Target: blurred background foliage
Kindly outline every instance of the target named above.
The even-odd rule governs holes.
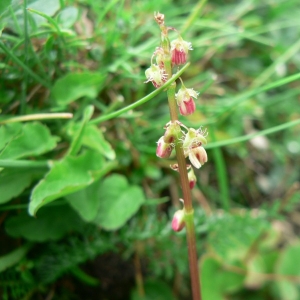
[[[203,296],[204,300],[233,299],[271,299],[300,300],[299,184],[300,74],[300,9],[299,0],[186,1],[120,0],[99,1],[83,0],[2,0],[0,4],[0,70],[0,168],[0,291],[1,299],[191,299],[185,233],[174,234],[170,229],[170,221],[181,194],[178,177],[168,166],[175,160],[162,160],[155,157],[156,142],[163,133],[163,127],[169,120],[166,96],[164,92],[118,117],[105,120],[100,118],[133,103],[155,90],[150,84],[145,84],[144,72],[149,66],[152,53],[159,44],[160,31],[153,19],[154,10],[165,14],[167,25],[177,28],[193,46],[190,56],[191,65],[182,77],[186,86],[201,92],[195,114],[182,120],[189,127],[206,127],[209,133],[207,149],[209,160],[197,173],[197,185],[193,191],[196,217],[196,227]],[[57,113],[73,113],[73,119],[59,119]]]

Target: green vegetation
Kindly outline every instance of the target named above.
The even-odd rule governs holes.
[[[186,86],[191,86],[201,94],[196,101],[196,113],[183,119],[186,126],[196,128],[208,128],[207,145],[208,162],[196,172],[197,184],[192,191],[195,213],[195,224],[203,300],[253,300],[268,299],[298,300],[300,296],[300,241],[298,237],[300,190],[299,178],[300,80],[300,11],[299,0],[190,1],[56,0],[1,0],[0,7],[0,246],[0,298],[4,300],[55,299],[59,300],[104,299],[191,299],[190,284],[185,232],[176,233],[171,230],[172,215],[179,208],[181,191],[178,174],[170,169],[176,157],[164,160],[156,158],[156,142],[164,132],[162,125],[170,120],[164,87],[157,89],[146,83],[145,71],[149,66],[151,56],[160,40],[159,28],[153,19],[154,10],[164,13],[170,26],[176,27],[193,46],[189,59],[191,63],[179,71],[166,85],[182,76]]]

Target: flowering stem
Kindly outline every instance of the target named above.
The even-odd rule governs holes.
[[[180,179],[182,189],[183,193],[184,204],[185,218],[187,238],[188,247],[189,263],[191,281],[193,300],[201,300],[201,294],[199,274],[197,259],[196,241],[195,237],[194,222],[194,212],[192,204],[191,190],[190,190],[188,177],[186,163],[182,146],[178,143],[175,147],[177,161],[179,169]],[[170,107],[170,112],[172,111]]]
[[[188,176],[186,162],[182,145],[176,142],[175,146],[176,156],[179,170],[181,186],[182,187],[184,203],[185,218],[187,237],[188,248],[189,262],[191,282],[192,290],[193,300],[201,300],[200,285],[199,273],[197,259],[196,241],[195,237],[194,222],[194,212],[192,204],[191,190],[190,189]],[[171,120],[173,122],[178,121],[177,105],[175,97],[175,92],[176,84],[175,82],[169,86],[167,93]],[[170,59],[166,59],[165,64],[166,70],[171,70],[171,63]],[[169,79],[172,75],[172,70],[171,73],[167,71]],[[165,53],[166,56],[169,53]]]
[[[182,84],[182,88],[175,95],[176,87],[175,81],[168,86],[167,91],[169,109],[171,121],[166,124],[166,129],[165,133],[158,141],[156,156],[163,158],[168,158],[175,147],[177,162],[173,169],[179,172],[183,196],[184,209],[175,212],[172,222],[172,227],[174,231],[179,231],[186,227],[190,272],[193,300],[201,300],[201,293],[197,258],[196,243],[194,223],[194,210],[192,204],[191,190],[195,184],[196,178],[193,172],[193,168],[188,174],[186,159],[187,155],[195,168],[200,168],[207,160],[207,155],[201,143],[206,144],[205,136],[206,131],[197,130],[184,126],[178,119],[178,106],[181,115],[191,115],[195,110],[195,103],[193,98],[197,98],[198,93],[192,89],[188,89]],[[151,66],[144,72],[147,78],[147,82],[151,82],[157,88],[161,87],[167,80],[174,78],[172,67],[185,64],[187,59],[188,50],[192,50],[191,43],[184,41],[180,35],[170,43],[168,36],[168,30],[174,30],[179,34],[175,28],[166,26],[164,22],[164,15],[159,13],[155,13],[154,17],[160,27],[161,33],[161,46],[157,47],[151,59]],[[156,63],[153,61],[156,56]],[[187,132],[183,131],[183,127]],[[189,169],[193,167],[189,166]]]

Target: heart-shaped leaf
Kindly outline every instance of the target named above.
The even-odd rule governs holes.
[[[69,195],[65,196],[65,198],[68,202],[77,212],[81,217],[84,221],[90,222],[95,219],[97,213],[99,208],[100,203],[99,194],[101,187],[101,182],[97,181],[83,189]]]
[[[107,178],[102,182],[101,187],[99,191],[99,203],[100,201],[98,212],[94,222],[104,228],[108,230],[115,230],[121,227],[137,212],[140,207],[145,201],[144,195],[141,187],[129,185],[125,177],[120,175],[115,174]]]

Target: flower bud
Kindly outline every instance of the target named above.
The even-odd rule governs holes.
[[[207,162],[208,158],[207,159],[207,154],[205,150],[202,146],[194,148],[193,148],[188,151],[188,156],[190,161],[193,165],[195,168],[199,169],[203,164]]]
[[[173,122],[171,122],[167,124],[167,128],[165,133],[164,136],[164,141],[167,143],[174,143],[178,137],[181,131],[180,127],[177,123]]]
[[[177,232],[181,231],[185,226],[185,215],[184,210],[180,210],[176,211],[173,217],[172,222],[172,229]]]
[[[186,149],[196,148],[197,147],[207,143],[206,138],[205,140],[204,134],[206,134],[206,131],[202,131],[201,129],[197,130],[193,129],[194,128],[189,128],[187,132],[183,141],[183,148]]]
[[[158,12],[156,13],[155,11],[154,16],[155,20],[158,24],[159,25],[164,25],[164,14],[162,14]]]
[[[191,190],[192,189],[193,189],[195,185],[197,180],[193,170],[192,167],[188,173],[189,186]]]
[[[145,83],[151,81],[153,85],[157,88],[163,85],[166,80],[167,80],[167,76],[164,69],[160,69],[158,65],[152,64],[151,67],[146,70],[145,73],[147,80]]]
[[[173,148],[171,144],[164,141],[164,137],[162,136],[157,143],[156,155],[161,158],[169,158],[170,154],[171,155]]]
[[[198,93],[192,89],[188,89],[183,86],[182,87],[178,92],[175,96],[177,103],[178,107],[179,105],[180,114],[183,115],[188,115],[193,114],[196,108],[195,103],[193,99],[194,98],[196,99],[198,95]]]
[[[179,38],[171,42],[171,47],[172,63],[176,65],[180,65],[186,63],[188,51],[191,50],[193,50],[192,47],[191,43],[189,42],[184,41],[180,36]]]
[[[183,101],[181,105],[179,107],[180,114],[185,116],[188,115],[193,114],[195,112],[196,106],[194,100],[191,98],[186,102],[187,101]]]

